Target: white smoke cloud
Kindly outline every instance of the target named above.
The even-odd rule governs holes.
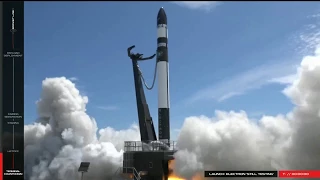
[[[189,179],[198,172],[203,173],[203,170],[268,170],[291,169],[319,169],[320,165],[320,103],[320,48],[317,48],[314,55],[303,58],[300,66],[297,71],[297,77],[283,92],[296,106],[291,112],[285,115],[271,116],[264,116],[257,122],[251,121],[245,112],[228,112],[216,111],[216,116],[212,118],[203,116],[199,117],[188,117],[185,121],[178,137],[178,144],[179,150],[176,154],[175,168],[177,173]]]
[[[215,117],[211,118],[205,116],[197,117],[187,117],[178,137],[178,144],[179,150],[175,155],[176,159],[175,168],[177,173],[189,179],[195,174],[204,170],[263,170],[286,169],[315,169],[320,167],[320,92],[320,47],[314,55],[305,57],[297,71],[297,78],[282,92],[297,106],[287,114],[275,116],[264,116],[257,122],[250,120],[245,112],[231,112],[216,111]],[[87,97],[81,95],[74,83],[63,77],[61,78],[46,78],[42,84],[42,93],[40,99],[37,103],[39,117],[36,123],[29,125],[25,125],[25,172],[28,180],[76,180],[81,175],[76,171],[81,161],[91,161],[90,169],[83,180],[107,179],[112,177],[117,169],[122,165],[123,141],[128,140],[139,140],[138,126],[134,125],[128,129],[118,131],[108,127],[99,131],[95,119],[91,118],[86,112]]]
[[[43,81],[41,98],[37,103],[38,113],[39,117],[36,123],[29,125],[25,125],[25,173],[28,180],[62,180],[66,179],[71,180],[79,179],[80,174],[77,171],[81,161],[90,161],[90,171],[86,174],[85,179],[105,179],[113,176],[116,171],[122,164],[122,150],[124,140],[139,140],[139,132],[136,124],[127,130],[117,131],[109,127],[99,130],[99,139],[96,134],[98,129],[95,120],[86,113],[86,105],[89,99],[85,96],[81,96],[74,83],[64,77],[60,78],[48,78]]]
[[[190,9],[199,9],[209,11],[211,10],[218,5],[222,3],[218,1],[172,1],[172,3],[174,3],[183,7],[186,7]]]

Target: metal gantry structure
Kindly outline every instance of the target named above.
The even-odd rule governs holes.
[[[149,108],[144,91],[144,85],[148,87],[144,81],[143,75],[139,67],[138,61],[150,60],[154,58],[155,54],[149,57],[144,58],[143,54],[137,53],[132,53],[131,50],[136,46],[132,46],[127,49],[128,56],[131,58],[132,63],[134,78],[135,90],[137,107],[141,141],[126,141],[124,144],[123,165],[115,174],[121,174],[121,179],[148,180],[167,180],[169,172],[169,161],[173,159],[173,154],[175,151],[174,147],[174,142],[170,142],[169,140],[164,140],[158,139],[155,131],[154,124],[152,118],[150,114]],[[152,86],[147,89],[152,89],[153,85]]]

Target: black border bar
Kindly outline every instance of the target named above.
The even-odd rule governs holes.
[[[3,66],[3,33],[3,3],[1,0],[0,5],[0,38],[0,55],[1,53],[0,62],[0,69],[2,72]],[[2,89],[3,77],[1,72],[0,74],[0,132],[1,138],[3,133],[2,133],[3,115],[2,111],[3,109],[3,104]],[[2,153],[2,139],[0,142],[0,153]]]
[[[0,71],[0,138],[1,136],[0,143],[0,180],[3,180],[3,158],[2,149],[3,143],[2,139],[3,133],[2,129],[3,121],[3,115],[2,111],[3,107],[2,88],[3,79],[2,74]],[[0,56],[0,70],[1,72],[3,68],[2,66],[3,60],[3,23],[3,3],[1,0],[0,5]]]
[[[13,2],[3,2],[3,26],[2,30],[3,32],[2,36],[3,40],[3,58],[2,65],[3,89],[2,93],[3,97],[2,115],[3,119],[2,123],[3,133],[2,137],[3,147],[3,166],[4,180],[24,180],[24,55],[24,2],[19,2],[15,1]],[[14,28],[12,28],[12,24],[14,24]]]

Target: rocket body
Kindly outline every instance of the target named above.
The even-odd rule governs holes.
[[[168,36],[167,19],[166,14],[163,8],[161,8],[158,13],[157,20],[157,59],[158,93],[158,126],[159,140],[170,140],[170,115],[169,111],[170,107],[169,88],[169,74],[168,51]]]

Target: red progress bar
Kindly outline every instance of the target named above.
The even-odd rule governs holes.
[[[0,153],[0,180],[3,180],[3,155],[4,154]]]
[[[306,179],[314,178],[318,178],[316,179],[320,178],[320,170],[282,170],[280,171],[279,172],[279,177],[282,178],[308,178]]]
[[[12,153],[12,169],[14,169],[14,153]]]

